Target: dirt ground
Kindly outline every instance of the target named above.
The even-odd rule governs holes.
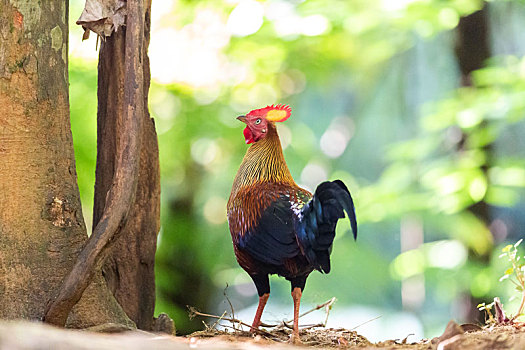
[[[356,332],[343,329],[311,329],[301,331],[302,344],[296,348],[305,348],[309,347],[331,349],[335,348],[348,349],[400,349],[423,350],[445,350],[504,349],[525,349],[525,324],[521,323],[511,325],[482,328],[472,324],[459,325],[452,321],[445,328],[442,336],[431,339],[424,339],[418,342],[407,342],[407,339],[390,340],[377,343],[372,343]],[[266,334],[254,336],[247,332],[220,332],[211,330],[194,333],[188,337],[188,342],[196,347],[209,345],[216,342],[223,343],[230,343],[233,347],[258,346],[271,348],[284,346],[288,347],[289,331],[282,330],[270,331]]]
[[[263,335],[253,336],[246,332],[229,333],[214,331],[198,332],[186,337],[157,334],[140,331],[129,331],[112,334],[81,330],[69,330],[52,327],[39,322],[17,321],[0,321],[0,350],[39,350],[43,349],[64,350],[112,350],[116,349],[139,350],[226,349],[296,349],[399,349],[428,350],[515,349],[525,349],[525,324],[518,324],[481,329],[473,325],[460,325],[450,322],[440,337],[412,343],[402,340],[392,340],[374,344],[354,331],[339,329],[310,329],[301,331],[302,345],[289,345],[289,330],[281,330],[268,332]],[[104,327],[106,331],[113,328]]]

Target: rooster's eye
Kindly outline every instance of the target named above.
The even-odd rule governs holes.
[[[260,118],[256,120],[255,123],[257,125],[261,123],[261,119]]]

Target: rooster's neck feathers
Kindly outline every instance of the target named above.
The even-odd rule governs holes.
[[[234,181],[233,188],[233,193],[244,187],[253,185],[259,183],[271,182],[295,185],[295,183],[285,161],[279,137],[274,124],[269,122],[267,136],[251,145],[245,155]]]

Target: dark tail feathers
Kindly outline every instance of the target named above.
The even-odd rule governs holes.
[[[346,212],[350,221],[355,240],[357,237],[357,225],[353,201],[349,191],[343,182],[339,180],[331,182],[327,181],[320,184],[317,188],[312,199],[306,204],[302,210],[302,215],[296,227],[299,241],[308,260],[317,270],[326,273],[330,272],[330,256],[332,245],[335,235],[335,230],[338,219],[344,218],[344,212]]]

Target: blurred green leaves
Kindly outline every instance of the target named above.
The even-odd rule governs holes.
[[[186,304],[211,312],[219,304],[225,284],[236,309],[256,301],[255,291],[234,259],[226,219],[225,206],[235,173],[246,149],[236,115],[273,103],[289,103],[293,109],[292,118],[279,128],[285,148],[285,158],[297,183],[314,187],[319,178],[342,179],[349,187],[356,202],[360,233],[357,245],[347,239],[348,223],[339,224],[333,255],[333,270],[330,276],[311,274],[304,301],[314,303],[336,295],[343,305],[358,302],[392,309],[401,308],[400,281],[423,274],[430,301],[421,307],[440,307],[445,318],[450,318],[447,304],[465,290],[478,297],[503,291],[497,281],[499,262],[484,267],[471,258],[492,252],[494,238],[484,222],[467,210],[481,201],[504,209],[515,208],[521,201],[525,184],[525,154],[512,141],[525,116],[525,60],[515,56],[493,57],[487,67],[472,74],[472,87],[457,88],[459,77],[453,58],[453,32],[460,18],[481,8],[484,3],[478,0],[431,0],[417,1],[357,0],[253,1],[247,17],[232,14],[242,1],[207,1],[153,2],[154,21],[150,50],[153,77],[149,102],[159,137],[162,189],[162,222],[157,258],[158,311],[168,312],[176,321],[178,330],[185,333],[202,327],[198,321],[191,324],[186,316]],[[90,216],[93,193],[96,135],[96,62],[72,56],[70,62],[72,124],[84,215]],[[424,242],[419,247],[401,251],[398,224],[407,215],[418,215],[424,224]],[[272,297],[290,299],[287,283],[272,282]],[[72,41],[78,41],[80,33],[72,31]]]
[[[520,158],[501,156],[490,160],[490,167],[484,170],[493,154],[485,147],[501,140],[504,131],[523,120],[525,113],[523,109],[524,81],[523,69],[525,60],[512,57],[496,59],[486,68],[473,73],[474,86],[458,89],[450,98],[424,106],[425,116],[421,119],[420,128],[421,136],[393,145],[387,154],[390,164],[384,171],[378,182],[370,187],[361,189],[361,193],[366,193],[365,198],[374,198],[369,202],[360,201],[365,219],[380,220],[387,216],[399,216],[418,211],[462,217],[456,223],[461,229],[456,231],[477,233],[474,240],[471,234],[462,234],[460,239],[480,254],[490,248],[491,234],[480,224],[476,224],[477,219],[466,216],[465,209],[483,200],[498,206],[513,206],[519,198],[515,189],[525,186],[525,163]]]

